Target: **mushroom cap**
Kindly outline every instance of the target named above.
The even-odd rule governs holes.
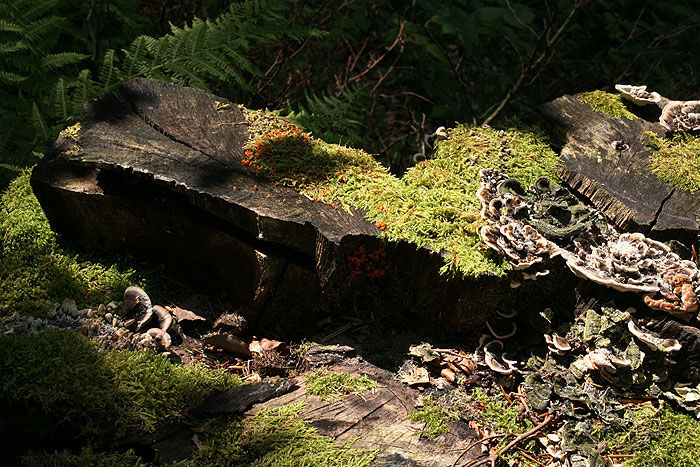
[[[152,306],[151,300],[146,292],[140,288],[135,286],[130,286],[124,291],[122,313],[123,317],[127,318],[135,315],[139,316],[147,311],[145,310],[150,310]]]
[[[484,359],[488,367],[492,370],[498,373],[506,375],[511,374],[515,369],[509,365],[505,363],[501,363],[495,353],[490,348],[496,345],[499,345],[502,351],[503,345],[502,341],[497,340],[493,340],[484,346],[483,350],[484,352]]]
[[[145,333],[152,338],[160,343],[164,349],[169,349],[172,343],[170,335],[161,328],[151,328]]]
[[[162,330],[167,332],[170,328],[173,322],[172,316],[170,314],[165,308],[159,305],[155,305],[152,310],[154,314],[158,320],[158,328],[162,329]]]

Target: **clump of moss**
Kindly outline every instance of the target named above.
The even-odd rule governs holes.
[[[376,451],[353,449],[354,439],[338,446],[332,438],[321,435],[299,416],[304,404],[300,403],[272,409],[261,410],[251,417],[242,421],[233,421],[219,420],[207,431],[203,445],[192,459],[176,465],[181,466],[209,466],[213,465],[246,466],[251,465],[273,467],[310,465],[317,466],[339,466],[360,467],[369,466],[376,455]]]
[[[688,415],[676,412],[664,403],[661,407],[646,406],[640,407],[633,412],[632,426],[622,432],[618,433],[608,442],[608,446],[620,446],[615,454],[629,454],[633,456],[623,460],[623,465],[633,467],[659,466],[670,467],[681,467],[700,466],[700,460],[697,455],[700,451],[700,422]]]
[[[638,117],[627,109],[620,95],[611,94],[600,90],[596,90],[591,92],[582,93],[577,96],[580,101],[589,105],[591,109],[597,112],[603,113],[614,118],[626,118],[632,121]]]
[[[434,400],[429,396],[422,398],[422,406],[414,410],[407,418],[416,421],[422,422],[426,425],[420,432],[420,434],[428,437],[433,438],[448,431],[448,425],[453,421],[459,419],[459,411],[454,407],[449,407],[448,404]]]
[[[692,191],[700,190],[700,138],[689,134],[675,134],[668,138],[661,138],[652,133],[647,135],[651,138],[648,144],[656,150],[650,159],[649,164],[650,170],[659,178],[684,190]]]
[[[535,426],[528,420],[519,421],[517,406],[512,406],[501,393],[494,396],[490,396],[480,389],[476,388],[469,398],[469,402],[478,404],[479,411],[475,413],[481,421],[488,424],[491,431],[495,431],[505,433],[517,433],[531,429]]]
[[[102,453],[93,451],[92,447],[84,447],[81,452],[76,454],[65,451],[54,453],[43,453],[45,454],[32,453],[22,457],[22,465],[25,467],[130,467],[145,467],[150,464],[143,463],[145,462],[131,450],[124,452]]]
[[[445,262],[442,272],[474,277],[484,273],[503,275],[508,267],[506,263],[483,252],[478,232],[484,221],[480,218],[480,203],[475,194],[479,186],[479,169],[489,166],[502,170],[528,184],[540,176],[555,177],[557,158],[541,132],[534,129],[521,130],[514,128],[503,130],[465,126],[458,126],[451,131],[451,139],[439,144],[433,158],[413,168],[401,179],[392,175],[370,155],[360,150],[326,143],[311,136],[292,124],[267,113],[246,111],[252,137],[247,144],[242,162],[255,175],[263,176],[278,184],[296,189],[315,201],[326,203],[336,208],[354,208],[363,210],[370,221],[374,222],[389,241],[408,241],[418,246],[444,252]]]
[[[143,274],[137,274],[133,268],[116,263],[102,264],[71,252],[60,244],[58,235],[53,232],[44,213],[29,184],[30,172],[26,170],[10,184],[1,197],[0,210],[0,282],[13,286],[0,288],[0,309],[6,308],[11,312],[43,317],[48,309],[47,302],[60,302],[65,298],[74,298],[80,307],[95,307],[100,303],[107,303],[112,300],[120,300],[125,288],[135,284],[146,286]]]
[[[72,427],[88,433],[109,425],[124,432],[127,428],[150,431],[157,422],[169,417],[178,416],[184,408],[195,406],[209,392],[215,389],[226,389],[241,382],[237,378],[226,373],[213,371],[201,366],[185,366],[172,363],[164,356],[155,354],[151,351],[101,350],[82,335],[70,331],[48,330],[40,334],[30,335],[9,335],[0,337],[0,360],[2,367],[0,374],[0,393],[11,405],[29,411],[26,420],[50,420],[49,425],[69,420]],[[36,426],[37,430],[45,430],[46,426]]]
[[[377,383],[371,380],[367,376],[355,377],[343,372],[334,372],[326,370],[320,370],[315,373],[307,375],[308,380],[306,386],[307,393],[313,395],[319,396],[322,400],[329,401],[333,401],[337,399],[341,399],[347,395],[353,394],[360,395],[367,390],[377,387]]]

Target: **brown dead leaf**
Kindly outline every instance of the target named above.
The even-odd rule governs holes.
[[[421,367],[417,367],[403,375],[401,378],[401,382],[408,384],[410,386],[415,386],[419,385],[430,384],[430,377],[427,369]]]
[[[452,370],[448,368],[443,368],[440,374],[446,379],[451,382],[454,382],[455,378],[455,372]]]

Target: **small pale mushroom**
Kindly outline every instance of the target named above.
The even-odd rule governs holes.
[[[566,338],[560,336],[556,333],[552,333],[551,335],[547,334],[544,334],[545,341],[547,342],[549,350],[559,355],[571,350],[571,346],[569,342]]]
[[[488,367],[492,370],[500,374],[506,375],[511,374],[515,370],[512,366],[505,362],[501,363],[496,355],[491,348],[494,346],[500,346],[500,350],[504,349],[503,348],[503,343],[498,340],[493,340],[484,346],[483,350],[484,352],[484,359]]]
[[[170,335],[162,329],[158,328],[151,328],[145,333],[157,342],[159,342],[161,346],[165,349],[169,349],[172,343]]]
[[[657,104],[662,100],[662,96],[655,92],[646,92],[647,85],[639,86],[616,84],[615,88],[622,96],[624,98],[639,106],[642,106],[650,104]]]
[[[143,315],[144,313],[152,308],[152,304],[150,299],[146,292],[140,288],[135,286],[130,286],[124,291],[122,312],[123,318],[128,318],[134,315],[138,317]]]
[[[643,342],[653,350],[659,350],[668,353],[675,351],[680,350],[682,346],[678,340],[674,339],[666,339],[659,337],[656,333],[647,330],[643,330],[636,325],[632,319],[628,323],[628,328],[630,332],[641,341]]]

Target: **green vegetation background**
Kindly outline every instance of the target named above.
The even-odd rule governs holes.
[[[202,88],[251,108],[268,108],[292,117],[327,142],[351,142],[374,154],[398,173],[414,153],[422,151],[423,136],[441,125],[488,122],[513,114],[526,118],[530,107],[563,94],[610,88],[616,82],[645,83],[669,98],[691,99],[699,81],[700,57],[693,52],[700,11],[687,1],[664,4],[650,0],[611,0],[603,2],[580,0],[393,0],[336,2],[289,0],[136,0],[70,2],[66,0],[6,0],[0,10],[0,186],[4,186],[23,167],[32,166],[55,140],[58,131],[72,123],[82,111],[84,101],[133,76],[147,76]]]

